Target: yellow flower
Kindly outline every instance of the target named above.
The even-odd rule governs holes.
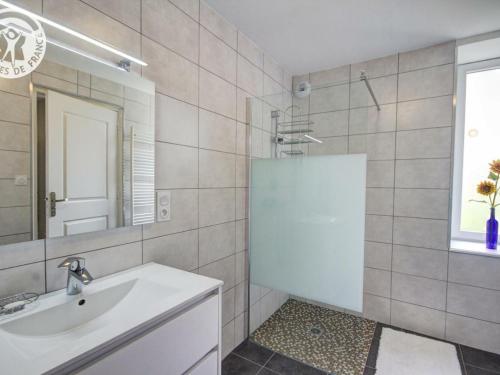
[[[490,168],[490,171],[495,173],[500,174],[500,159],[496,159],[498,160],[494,160],[489,164]]]
[[[483,181],[477,185],[477,192],[482,195],[488,196],[496,192],[495,185],[490,181]]]

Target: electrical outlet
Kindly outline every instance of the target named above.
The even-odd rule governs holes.
[[[167,221],[171,220],[171,191],[162,190],[164,191],[157,191],[157,221],[160,222]]]
[[[28,177],[25,175],[16,175],[15,178],[15,185],[18,186],[26,186],[28,183]]]

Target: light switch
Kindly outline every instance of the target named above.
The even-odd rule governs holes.
[[[163,190],[161,191],[157,191],[157,221],[160,222],[167,221],[171,220],[171,191]]]
[[[26,186],[28,183],[28,177],[25,175],[16,175],[15,178],[15,185],[18,186]]]

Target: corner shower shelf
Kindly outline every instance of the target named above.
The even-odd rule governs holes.
[[[279,134],[295,134],[310,133],[314,131],[310,129],[297,129],[295,130],[286,130],[278,131]]]

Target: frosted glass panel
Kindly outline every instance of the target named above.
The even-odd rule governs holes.
[[[361,312],[362,308],[363,290],[365,198],[366,155],[339,155],[281,159],[252,160],[250,210],[250,277],[253,284],[275,289],[305,298]]]

